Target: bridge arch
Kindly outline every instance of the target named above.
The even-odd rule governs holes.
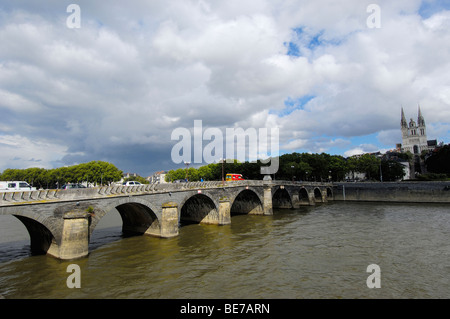
[[[309,205],[310,203],[309,195],[307,189],[305,187],[301,187],[298,193],[299,195],[299,204],[302,205]]]
[[[218,209],[216,205],[212,199],[207,195],[199,193],[189,197],[180,205],[179,216],[179,221],[181,224],[192,223],[215,224],[218,224],[219,216]]]
[[[327,198],[328,200],[332,200],[333,198],[333,192],[331,188],[329,187],[326,188],[327,194]]]
[[[323,202],[322,191],[321,192],[320,188],[316,187],[314,189],[314,196],[315,202]]]
[[[273,195],[272,200],[272,204],[273,208],[291,208],[293,207],[291,195],[289,193],[285,188],[278,188]]]
[[[235,197],[232,203],[230,210],[230,214],[231,216],[243,214],[254,214],[258,215],[264,213],[263,206],[262,202],[259,196],[252,189],[246,189],[239,192]]]
[[[136,197],[126,197],[119,200],[115,201],[104,207],[100,208],[94,205],[94,209],[95,213],[90,227],[90,235],[93,231],[100,220],[103,217],[114,208],[119,212],[122,220],[122,233],[126,236],[140,235],[144,234],[153,235],[159,235],[160,231],[160,215],[154,205],[147,201]]]
[[[50,229],[40,222],[35,219],[26,216],[20,215],[12,215],[23,223],[27,230],[29,234],[30,238],[30,245],[31,253],[34,255],[46,254],[52,245],[56,243],[55,237]]]
[[[25,227],[30,237],[30,250],[32,255],[39,255],[48,253],[52,253],[59,250],[59,246],[62,238],[60,229],[62,228],[63,222],[61,219],[56,218],[43,214],[38,213],[32,210],[29,207],[23,208],[16,207],[11,215],[18,219]]]

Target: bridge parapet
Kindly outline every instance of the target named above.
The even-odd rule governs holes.
[[[20,204],[33,204],[57,201],[64,201],[85,200],[115,196],[126,196],[142,194],[161,193],[173,192],[197,189],[212,188],[221,188],[245,186],[287,186],[332,187],[331,183],[284,181],[242,180],[244,181],[216,181],[158,184],[149,184],[137,186],[132,186],[118,185],[79,189],[62,190],[56,189],[29,191],[7,192],[0,193],[0,206],[8,206]]]
[[[41,190],[22,192],[0,192],[0,215],[14,215],[26,226],[30,234],[32,249],[63,259],[79,258],[88,254],[89,238],[99,220],[113,208],[118,210],[123,222],[123,232],[163,237],[172,237],[178,235],[179,221],[222,225],[231,224],[231,215],[242,214],[273,215],[273,208],[297,208],[301,205],[313,205],[317,202],[326,202],[329,190],[332,198],[331,183],[280,181],[246,180],[242,181],[216,181],[181,183],[151,184],[136,186],[113,185],[93,188],[62,190]]]

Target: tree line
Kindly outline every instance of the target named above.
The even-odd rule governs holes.
[[[108,184],[122,179],[123,172],[114,165],[110,163],[102,161],[92,161],[90,162],[71,166],[52,169],[37,168],[17,169],[5,169],[0,175],[0,180],[5,181],[25,181],[34,187],[39,188],[48,189],[59,188],[67,183],[79,183],[84,182],[97,185],[103,184]]]
[[[404,168],[398,161],[389,159],[383,159],[371,154],[366,154],[356,157],[345,158],[339,155],[300,153],[283,154],[279,158],[279,168],[276,174],[272,175],[272,179],[284,180],[321,181],[341,181],[355,173],[364,173],[367,179],[372,180],[395,181],[401,179],[404,174]],[[222,163],[213,163],[197,168],[180,168],[175,170],[171,170],[167,173],[165,178],[167,182],[189,179],[189,181],[210,180],[222,180]],[[260,172],[260,168],[263,164],[259,162],[248,162],[242,163],[235,160],[230,163],[223,162],[223,175],[230,173],[242,174],[245,179],[260,180],[264,177]]]
[[[430,179],[434,178],[439,179],[450,178],[450,144],[442,145],[437,148],[427,156],[425,156],[425,162],[427,169],[429,173],[427,177]]]
[[[363,173],[368,180],[381,181],[394,181],[402,179],[404,175],[404,167],[399,163],[399,159],[408,161],[412,160],[412,154],[404,153],[391,153],[381,157],[370,154],[345,158],[339,155],[300,153],[290,153],[279,156],[279,168],[276,174],[272,175],[273,179],[279,180],[314,181],[342,181],[348,178],[353,179],[355,174]],[[58,188],[67,183],[78,183],[82,182],[97,185],[105,185],[121,180],[124,173],[114,165],[103,161],[92,161],[87,163],[52,169],[37,168],[17,169],[6,169],[0,175],[0,181],[26,181],[34,187],[47,189],[52,188]],[[190,181],[211,180],[222,180],[222,163],[214,163],[196,168],[181,168],[169,171],[165,178],[167,182],[186,179]],[[434,176],[443,179],[450,177],[450,145],[443,145],[428,155],[425,161],[427,169]],[[230,163],[223,162],[223,177],[228,173],[235,173],[242,174],[245,179],[260,180],[264,177],[260,172],[260,167],[265,165],[258,161],[241,163],[235,160]],[[127,180],[137,180],[143,183],[149,182],[141,177],[131,177]]]

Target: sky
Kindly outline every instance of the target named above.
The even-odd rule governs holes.
[[[157,171],[184,167],[184,163],[176,163],[170,153],[178,141],[171,137],[176,128],[186,128],[193,133],[194,121],[201,121],[203,130],[212,128],[224,133],[227,128],[257,129],[278,128],[279,153],[306,152],[348,156],[359,153],[393,149],[396,143],[401,143],[400,116],[402,106],[407,119],[416,118],[419,105],[426,122],[428,138],[450,143],[450,2],[441,0],[398,0],[394,1],[360,0],[248,0],[94,1],[56,0],[42,1],[0,0],[0,171],[10,168],[42,167],[47,169],[99,160],[110,162],[125,172],[137,173],[145,177]],[[210,142],[203,137],[201,144],[193,145],[202,149]],[[78,5],[79,11],[69,6],[74,3]]]

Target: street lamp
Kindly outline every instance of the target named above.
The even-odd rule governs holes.
[[[222,158],[222,186],[224,186],[224,158]]]
[[[185,176],[186,182],[188,182],[188,168],[190,164],[190,162],[185,162],[186,168],[186,178]]]
[[[383,182],[382,171],[381,159],[380,161],[380,182]]]

